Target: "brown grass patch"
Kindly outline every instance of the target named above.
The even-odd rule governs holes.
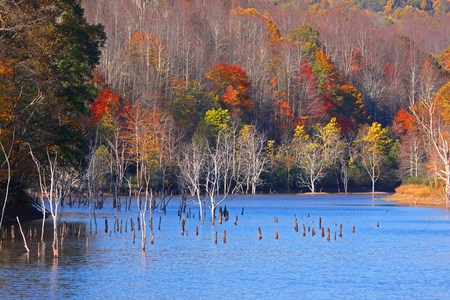
[[[427,185],[411,184],[406,185],[402,185],[396,189],[396,193],[392,196],[388,197],[387,200],[392,201],[396,201],[400,203],[416,206],[434,206],[445,207],[445,202],[443,194],[443,190],[441,186],[433,187]]]

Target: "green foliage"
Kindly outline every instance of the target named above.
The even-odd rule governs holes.
[[[450,11],[450,1],[448,0],[441,0],[439,1],[435,1],[433,5],[433,9],[437,12],[441,11],[445,13],[449,13]]]
[[[428,178],[424,177],[415,176],[411,177],[407,177],[403,179],[401,185],[415,184],[418,185],[429,185],[429,181]]]
[[[395,35],[395,38],[398,39],[406,50],[409,50],[417,48],[416,44],[415,43],[409,36],[405,35]]]
[[[308,60],[313,60],[315,55],[316,51],[321,48],[321,44],[319,40],[319,31],[306,24],[305,24],[300,27],[291,31],[289,35],[289,39],[293,42],[300,45],[305,52]]]
[[[352,0],[352,1],[355,5],[361,9],[369,9],[376,12],[381,12],[383,11],[383,7],[386,5],[387,1],[388,0],[376,0],[372,1],[366,0]]]
[[[9,0],[0,2],[0,29],[0,84],[1,88],[0,97],[1,120],[0,125],[9,132],[9,137],[14,130],[15,138],[11,155],[13,178],[12,188],[22,188],[24,182],[30,183],[36,168],[29,155],[29,144],[38,159],[43,163],[47,162],[46,149],[52,153],[59,152],[60,166],[78,168],[83,166],[87,142],[86,133],[89,103],[93,101],[97,95],[97,90],[92,82],[94,67],[98,64],[101,54],[100,49],[106,38],[102,25],[89,25],[84,17],[80,1],[74,0]],[[0,181],[4,179],[2,174]]]
[[[207,111],[205,115],[205,121],[207,125],[215,129],[220,130],[224,129],[229,125],[227,125],[230,118],[229,113],[228,115],[228,110],[220,108],[216,109],[212,109]]]
[[[379,184],[384,187],[385,190],[389,190],[393,191],[399,182],[399,176],[398,171],[400,163],[400,155],[401,143],[398,139],[394,141],[390,139],[392,142],[387,146],[389,147],[388,154],[384,158],[381,163],[380,170],[381,168]]]
[[[196,135],[205,137],[210,140],[214,140],[217,136],[220,131],[229,128],[229,122],[230,118],[228,110],[220,108],[207,110],[204,119],[200,121],[199,125],[196,132]]]
[[[173,94],[169,102],[167,101],[166,106],[179,127],[185,129],[188,136],[191,136],[195,131],[199,122],[203,119],[207,110],[213,108],[214,104],[214,96],[210,93],[206,93],[203,86],[198,82],[191,80],[187,84],[183,81],[173,80],[172,84],[173,90]]]

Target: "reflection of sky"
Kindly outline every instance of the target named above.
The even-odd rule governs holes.
[[[78,298],[89,299],[102,297],[112,299],[134,298],[157,299],[229,299],[368,298],[448,298],[448,275],[450,271],[450,212],[444,209],[398,206],[391,202],[369,199],[370,195],[260,195],[256,196],[237,196],[226,202],[230,220],[212,228],[209,209],[206,213],[204,226],[198,219],[198,206],[188,206],[195,218],[187,219],[188,236],[181,236],[181,222],[177,213],[180,199],[173,197],[166,215],[158,211],[153,214],[154,245],[150,245],[151,229],[147,229],[147,252],[141,252],[141,232],[136,232],[136,244],[131,243],[130,217],[135,224],[139,213],[133,199],[131,211],[118,211],[118,218],[123,221],[123,233],[113,232],[115,210],[108,201],[104,209],[95,211],[99,230],[96,235],[89,236],[89,213],[85,206],[64,207],[63,220],[85,224],[90,246],[86,250],[86,237],[66,237],[60,251],[60,257],[56,260],[52,259],[51,220],[47,221],[46,243],[41,260],[37,259],[37,240],[28,241],[30,256],[26,260],[22,255],[25,251],[21,239],[3,241],[3,247],[0,253],[0,275],[1,299],[37,298],[42,299]],[[331,242],[320,236],[319,216],[325,229],[330,228]],[[305,237],[302,233],[303,224],[316,230],[314,238],[307,229]],[[41,227],[39,221],[23,224],[24,230],[31,225]],[[110,233],[103,232],[107,217]],[[261,227],[263,239],[258,241],[258,227]],[[339,237],[339,225],[343,224],[343,237]],[[223,243],[223,230],[227,231],[227,243]],[[218,234],[218,245],[213,244],[216,230]],[[299,225],[299,232],[294,231],[296,217]],[[160,215],[162,219],[161,230],[157,230]],[[275,241],[275,230],[280,238]],[[194,234],[198,225],[199,235]],[[237,214],[237,226],[233,225]],[[129,227],[125,233],[125,221]],[[147,214],[147,227],[150,218]],[[356,232],[352,233],[353,224]]]

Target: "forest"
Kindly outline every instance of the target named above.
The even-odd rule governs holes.
[[[116,209],[127,206],[133,195],[150,199],[152,207],[164,210],[173,195],[182,195],[182,199],[210,207],[212,213],[228,195],[246,193],[391,191],[403,182],[422,183],[443,187],[446,203],[450,205],[450,159],[449,155],[450,113],[450,4],[448,0],[429,1],[399,0],[357,1],[324,1],[132,0],[0,0],[0,194],[3,220],[5,209],[20,210],[25,199],[37,198],[70,205],[81,200],[100,209],[106,196],[113,196]]]

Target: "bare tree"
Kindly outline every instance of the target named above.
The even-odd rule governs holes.
[[[262,185],[264,183],[261,179],[261,173],[268,170],[267,157],[265,152],[266,136],[265,134],[258,132],[255,126],[246,125],[240,132],[238,138],[238,143],[239,147],[238,154],[242,165],[241,173],[243,178],[242,182],[246,185],[246,192],[247,194],[250,187],[251,189],[251,193],[255,195],[257,187]]]
[[[10,161],[11,153],[13,146],[15,138],[14,139],[14,134],[15,130],[13,130],[13,133],[12,138],[10,142],[10,146],[8,150],[9,151],[6,151],[3,144],[0,139],[0,144],[2,152],[4,156],[5,161],[0,165],[0,168],[4,168],[3,167],[6,162],[7,168],[7,182],[5,192],[5,198],[3,204],[1,216],[0,221],[0,229],[2,225],[7,202],[9,194],[9,190],[11,179],[11,165]],[[2,129],[0,127],[0,138],[2,133]]]
[[[52,246],[53,250],[53,254],[56,259],[59,255],[58,238],[58,225],[60,216],[59,207],[62,197],[63,199],[65,174],[63,169],[59,164],[58,150],[54,150],[52,154],[48,147],[46,152],[48,165],[46,166],[42,165],[34,155],[30,145],[30,153],[38,171],[42,203],[45,196],[49,205],[50,211],[53,221],[53,242]],[[44,209],[44,216],[45,214],[45,207]]]
[[[185,150],[180,153],[178,160],[178,164],[180,168],[180,174],[183,179],[182,180],[186,185],[190,193],[195,199],[195,203],[199,205],[201,221],[203,225],[203,209],[202,204],[204,200],[201,195],[202,189],[202,184],[201,186],[204,165],[206,157],[205,148],[205,141],[201,139],[193,139],[192,142],[184,147]]]
[[[356,152],[354,141],[356,137],[356,133],[350,133],[346,135],[342,141],[342,151],[338,158],[340,166],[340,178],[343,184],[344,188],[344,193],[346,194],[348,193],[349,171],[350,166],[352,158],[355,156]]]
[[[414,128],[410,131],[408,131],[402,140],[400,156],[401,160],[399,168],[399,175],[402,179],[409,177],[416,177],[424,175],[424,172],[426,168],[425,163],[426,161],[427,137],[422,134],[423,133],[418,130]]]
[[[434,97],[430,97],[432,89],[432,85],[423,89],[421,97],[421,102],[415,106],[411,106],[412,111],[415,116],[418,123],[427,135],[431,148],[430,158],[434,163],[436,169],[435,176],[443,180],[445,184],[444,189],[444,194],[446,206],[450,208],[450,141],[448,137],[450,131],[449,118],[446,112],[446,104],[450,96],[450,83],[446,83]],[[432,79],[430,78],[424,82],[429,82],[431,85]],[[433,76],[431,72],[426,76]]]
[[[166,208],[172,196],[168,197],[171,186],[168,184],[170,175],[175,174],[175,162],[176,160],[175,155],[183,137],[182,131],[178,129],[172,117],[168,116],[163,116],[162,121],[157,125],[161,128],[157,131],[161,132],[160,139],[160,146],[158,150],[158,167],[160,175],[161,197],[159,207],[166,213]]]
[[[211,210],[212,224],[214,226],[215,218],[215,210],[221,203],[225,201],[227,197],[230,193],[234,184],[240,180],[235,171],[233,173],[233,167],[235,151],[235,137],[236,133],[234,128],[233,128],[227,126],[218,132],[214,142],[206,145],[206,162],[204,166],[204,175],[207,204]]]

